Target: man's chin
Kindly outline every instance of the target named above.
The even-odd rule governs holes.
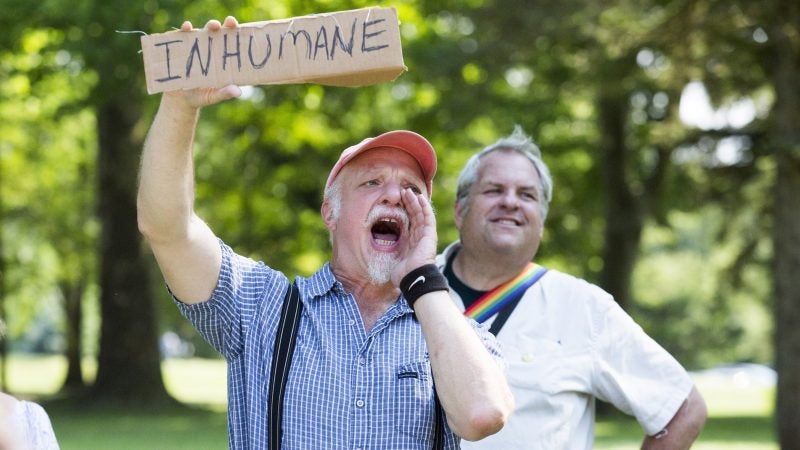
[[[377,252],[372,255],[369,261],[368,273],[370,280],[373,284],[384,284],[390,281],[392,271],[399,261],[398,255],[394,252]]]
[[[508,236],[508,237],[501,239],[497,239],[493,240],[492,244],[494,250],[500,253],[509,254],[529,249],[530,243],[516,237],[512,237]]]

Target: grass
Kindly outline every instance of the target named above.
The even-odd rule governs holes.
[[[735,417],[718,417],[710,416],[701,435],[692,448],[694,450],[779,450],[772,430],[772,421],[771,417],[757,416]],[[596,431],[595,448],[610,450],[638,450],[644,434],[636,421],[626,418],[616,417],[612,419],[606,418],[598,420]]]
[[[66,360],[57,356],[42,357],[12,356],[8,363],[8,382],[10,390],[16,395],[41,402],[49,414],[62,450],[139,450],[144,449],[183,450],[227,449],[226,375],[224,361],[203,359],[168,360],[161,363],[165,386],[170,394],[185,405],[164,406],[142,410],[122,410],[106,406],[78,405],[51,399],[61,386],[66,372]],[[93,379],[95,371],[94,362],[87,360],[82,367],[86,378]]]
[[[62,450],[74,450],[205,449],[227,449],[225,374],[224,362],[218,360],[188,359],[165,361],[162,366],[165,386],[172,396],[184,404],[137,411],[75,404],[49,400],[59,389],[65,374],[65,361],[60,357],[38,357],[12,356],[8,362],[9,386],[13,394],[42,402],[49,413]],[[709,407],[709,420],[692,450],[778,450],[772,419],[774,388],[767,386],[696,377],[695,380]],[[600,416],[597,420],[595,450],[637,450],[644,435],[636,421],[620,413],[613,412]],[[92,378],[95,370],[92,360],[84,364],[85,377]]]
[[[155,411],[124,411],[93,407],[87,408],[77,408],[73,405],[61,405],[57,403],[45,403],[45,407],[49,413],[62,450],[94,450],[187,449],[185,450],[227,449],[227,429],[225,413],[196,408],[178,407],[166,408]]]

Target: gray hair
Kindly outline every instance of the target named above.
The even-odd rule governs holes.
[[[342,177],[337,177],[330,186],[327,187],[324,191],[323,198],[323,202],[327,201],[331,209],[331,215],[334,220],[338,219],[341,207],[341,198],[342,192],[341,181]],[[329,231],[329,241],[333,246],[333,235],[332,231]]]
[[[456,201],[463,214],[467,209],[471,189],[477,180],[478,173],[481,167],[483,158],[492,153],[499,150],[513,151],[527,158],[533,165],[539,177],[540,184],[539,195],[540,209],[543,223],[547,215],[549,208],[549,203],[552,197],[552,179],[549,169],[542,159],[540,150],[531,137],[526,134],[520,125],[516,125],[511,135],[501,138],[472,156],[466,163],[459,176],[456,197]]]
[[[333,218],[338,218],[341,206],[341,198],[342,190],[340,179],[341,181],[341,177],[337,177],[330,186],[327,187],[324,191],[323,201],[327,200],[328,201],[332,211]]]

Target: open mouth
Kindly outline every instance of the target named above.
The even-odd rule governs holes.
[[[399,240],[401,233],[401,223],[397,219],[389,217],[381,217],[371,226],[371,232],[374,240],[378,245],[385,246],[390,246],[394,244]]]

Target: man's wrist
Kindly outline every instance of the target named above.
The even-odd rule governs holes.
[[[405,298],[412,310],[415,302],[418,298],[430,292],[443,290],[445,291],[449,290],[446,278],[439,270],[435,264],[426,264],[411,271],[406,275],[402,279],[399,286],[402,294]]]

